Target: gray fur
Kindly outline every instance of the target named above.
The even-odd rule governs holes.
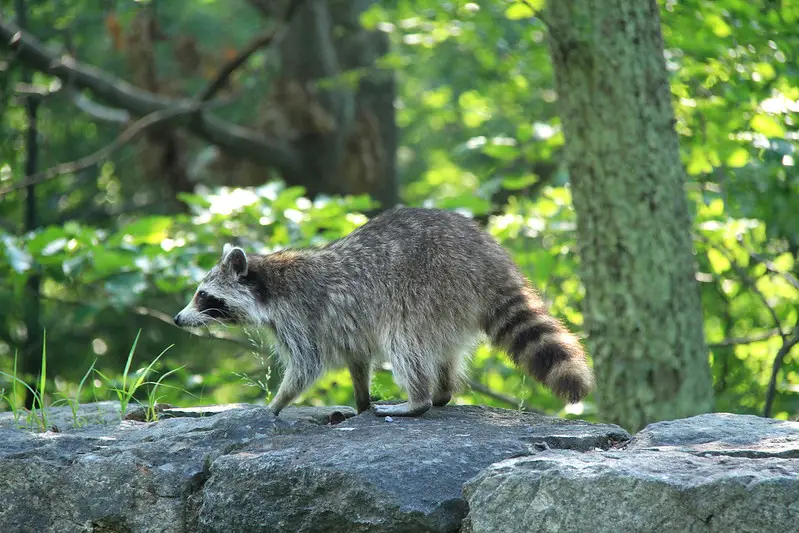
[[[396,381],[409,395],[406,404],[375,406],[377,415],[421,416],[431,405],[444,406],[462,383],[467,357],[485,332],[494,344],[505,349],[519,366],[568,401],[576,402],[586,396],[593,387],[593,376],[578,340],[545,310],[542,302],[505,250],[470,219],[448,211],[400,207],[382,213],[348,235],[321,248],[283,251],[265,256],[246,253],[226,244],[221,261],[206,275],[192,301],[174,319],[182,327],[198,326],[217,321],[263,326],[272,330],[285,371],[284,379],[270,406],[276,414],[329,369],[348,367],[353,378],[358,412],[369,408],[369,382],[374,363],[389,361]],[[217,311],[207,311],[213,303]]]

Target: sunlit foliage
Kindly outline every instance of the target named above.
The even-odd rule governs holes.
[[[186,365],[170,377],[186,392],[168,391],[166,401],[184,404],[263,400],[280,377],[270,358],[254,354],[258,334],[231,330],[212,333],[238,340],[198,340],[168,324],[169,317],[185,303],[200,276],[218,259],[224,241],[235,241],[255,251],[321,244],[345,234],[364,222],[373,204],[368,198],[305,198],[303,191],[274,180],[257,187],[198,187],[194,194],[180,196],[186,211],[177,213],[166,207],[157,187],[136,174],[137,146],[129,146],[100,166],[39,185],[41,227],[29,233],[24,228],[24,191],[0,197],[0,370],[11,368],[15,349],[26,336],[22,312],[26,277],[34,270],[42,274],[42,322],[47,328],[51,391],[71,391],[95,359],[102,373],[120,373],[135,333],[142,328],[139,351],[152,359],[170,343],[177,344],[161,359],[161,372]],[[694,211],[698,278],[701,283],[717,410],[761,414],[775,358],[799,318],[799,186],[796,122],[799,109],[798,33],[799,3],[786,1],[753,3],[736,0],[661,1],[666,52],[682,156],[690,180],[686,191]],[[444,2],[397,0],[377,3],[361,17],[363,25],[389,33],[393,46],[380,65],[396,69],[399,92],[396,107],[400,136],[398,156],[403,201],[407,204],[451,208],[476,216],[510,251],[559,316],[577,333],[581,328],[579,262],[574,240],[575,215],[570,200],[545,24],[533,11],[538,2]],[[165,75],[162,81],[178,94],[190,94],[212,77],[215,67],[258,31],[261,21],[245,4],[237,14],[226,2],[158,3],[165,39],[156,50]],[[126,78],[123,32],[135,15],[137,2],[119,2],[113,11],[94,2],[75,2],[66,11],[56,2],[31,3],[31,30],[54,44],[69,41],[81,59]],[[121,125],[99,121],[77,110],[66,95],[41,104],[38,125],[42,169],[96,151],[119,133]],[[467,391],[458,401],[508,406],[526,404],[551,413],[564,414],[563,405],[546,390],[515,371],[504,356],[482,346],[473,357],[472,378],[510,401]],[[12,68],[12,77],[0,77],[0,189],[24,176],[26,117],[10,82],[21,74]],[[261,94],[269,89],[265,54],[259,54],[234,79],[242,95],[225,112],[229,121],[251,122]],[[773,415],[782,418],[799,416],[799,347],[786,355],[777,377]],[[308,404],[353,402],[348,374],[341,372],[328,375],[301,399]],[[199,46],[203,59],[192,75],[178,76],[180,58],[174,47],[190,38]],[[399,393],[386,372],[376,375],[374,393],[388,398]],[[214,149],[190,139],[192,162],[201,168]],[[595,412],[591,398],[570,411],[588,419]],[[36,73],[34,83],[48,87],[53,80]],[[205,170],[226,184],[221,169]]]

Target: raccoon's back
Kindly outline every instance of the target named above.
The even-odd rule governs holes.
[[[366,269],[368,274],[387,276],[387,280],[403,284],[417,282],[426,284],[456,281],[476,288],[483,283],[496,281],[495,275],[511,270],[517,278],[516,268],[506,251],[471,219],[456,213],[438,209],[399,207],[387,211],[369,221],[346,237],[332,244],[329,249],[335,250],[348,268],[359,270]]]
[[[521,287],[524,283],[522,275],[506,251],[473,221],[461,215],[443,210],[401,207],[390,210],[372,219],[346,237],[330,245],[328,249],[334,256],[336,272],[331,272],[330,283],[344,290],[345,286],[357,294],[360,304],[383,317],[395,320],[400,316],[417,323],[431,322],[430,326],[461,325],[479,328],[480,320],[487,306],[496,300],[497,291],[504,287]]]

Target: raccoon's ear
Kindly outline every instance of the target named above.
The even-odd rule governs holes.
[[[223,247],[222,258],[223,259],[225,258],[230,251],[234,248],[232,244],[228,243],[225,243]]]
[[[240,278],[246,275],[248,271],[248,259],[243,249],[226,244],[224,248],[223,265],[224,267],[229,269]]]

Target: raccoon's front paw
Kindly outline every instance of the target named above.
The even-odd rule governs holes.
[[[424,403],[414,404],[408,402],[397,404],[384,404],[378,405],[376,404],[373,406],[374,412],[377,416],[402,416],[415,417],[423,414],[431,408],[432,404],[431,400]]]

